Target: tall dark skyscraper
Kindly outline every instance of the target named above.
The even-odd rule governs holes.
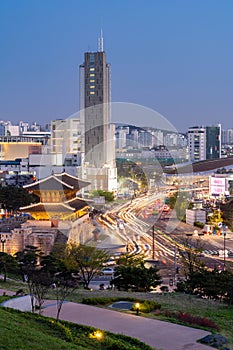
[[[109,148],[111,146],[108,142],[113,141],[112,137],[111,114],[111,67],[106,61],[106,54],[103,50],[103,39],[102,32],[98,42],[98,52],[86,52],[84,55],[84,63],[80,67],[80,110],[84,110],[82,112],[85,135],[84,145],[85,151],[85,162],[88,162],[90,166],[100,168],[112,161],[113,157]]]
[[[82,144],[83,156],[82,176],[92,183],[93,189],[101,189],[105,190],[116,191],[117,187],[117,173],[115,161],[115,129],[113,124],[111,124],[111,66],[106,60],[106,54],[103,48],[103,38],[102,33],[98,41],[98,52],[86,52],[84,55],[84,63],[79,67],[80,81],[80,119],[83,130]]]

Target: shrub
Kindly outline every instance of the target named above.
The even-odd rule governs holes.
[[[193,324],[200,326],[211,328],[217,330],[219,330],[219,326],[215,323],[208,319],[204,317],[194,316],[188,313],[189,312],[183,313],[184,312],[180,312],[173,315],[178,319],[181,321],[186,323]]]
[[[201,228],[204,228],[204,223],[197,221],[195,223],[194,221],[194,226]]]
[[[153,301],[147,300],[146,300],[141,303],[140,304],[140,311],[144,313],[149,313],[155,310],[160,310],[161,308],[161,304],[157,303]],[[131,310],[136,311],[136,308],[134,304],[132,308],[131,309]]]
[[[66,341],[71,342],[73,341],[73,337],[71,329],[63,323],[59,322],[61,321],[55,322],[53,320],[49,322],[53,325],[53,328],[55,328],[60,331],[63,335],[63,337]]]
[[[122,299],[125,301],[137,302],[140,303],[140,311],[144,313],[148,313],[155,310],[161,309],[161,304],[158,303],[153,301],[140,299],[128,297],[124,298],[117,297],[115,297],[110,298],[84,298],[82,299],[82,303],[92,305],[107,305],[118,301],[122,301]],[[136,311],[136,309],[134,305],[131,310]]]

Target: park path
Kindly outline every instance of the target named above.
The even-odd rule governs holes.
[[[62,307],[60,319],[79,324],[91,326],[114,333],[118,333],[130,336],[138,339],[148,344],[153,348],[165,350],[213,350],[213,348],[196,342],[198,340],[211,333],[206,331],[157,320],[105,309],[87,305],[70,302],[66,302]],[[56,302],[47,301],[43,312],[43,316],[56,317]]]

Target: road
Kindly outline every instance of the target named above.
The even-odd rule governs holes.
[[[192,235],[194,231],[194,227],[181,222],[177,220],[173,212],[167,213],[163,213],[162,209],[164,205],[164,199],[167,194],[165,192],[141,196],[113,209],[105,214],[104,220],[101,224],[106,223],[111,231],[111,235],[119,238],[131,252],[142,252],[147,259],[153,259],[158,260],[170,270],[169,275],[173,274],[175,270],[175,264],[179,264],[177,250],[178,247],[184,247],[184,242],[187,238],[186,235]],[[204,235],[197,237],[189,237],[189,243],[194,244],[197,238],[201,239],[201,245],[203,249],[203,253],[205,262],[209,267],[223,269],[224,259],[219,257],[219,251],[223,250],[224,242],[223,236],[212,236]],[[233,256],[233,233],[227,232],[225,239],[226,248],[230,256]],[[227,258],[227,253],[225,257],[226,262],[232,262],[232,258]],[[154,238],[153,240],[152,228],[154,225]],[[201,229],[197,229],[200,234]]]

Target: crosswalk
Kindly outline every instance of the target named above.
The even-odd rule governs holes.
[[[203,254],[214,256],[219,256],[219,250],[207,250],[207,249],[203,251]],[[165,251],[159,250],[155,250],[154,253],[155,256],[158,257],[164,257],[169,256],[167,252]],[[228,251],[228,257],[233,257],[233,251],[229,250]],[[150,252],[152,256],[152,251],[150,251]]]
[[[213,255],[218,256],[219,254],[219,250],[203,250],[203,253],[207,255]],[[227,250],[227,254],[229,258],[230,256],[233,257],[233,251],[229,250]]]
[[[168,256],[167,252],[160,250],[155,250],[154,253],[154,255],[158,257],[162,256],[165,257],[163,256]],[[152,255],[152,250],[151,253]]]

